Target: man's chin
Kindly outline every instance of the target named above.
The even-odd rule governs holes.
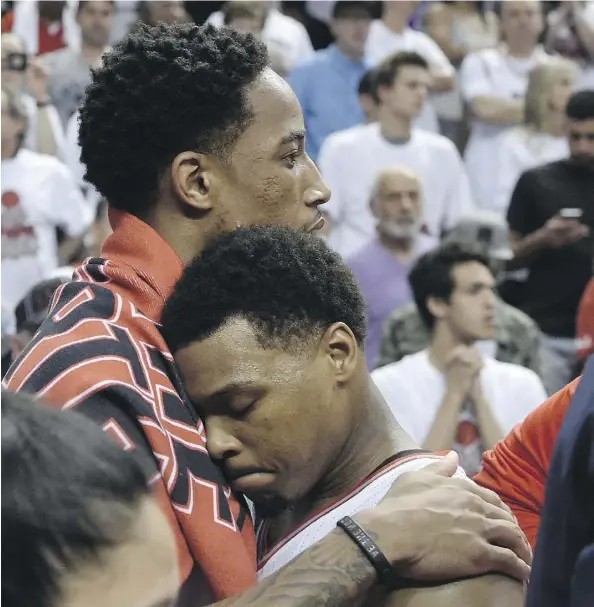
[[[291,508],[291,502],[279,494],[273,493],[275,494],[245,496],[253,502],[256,510],[257,518],[274,518]]]

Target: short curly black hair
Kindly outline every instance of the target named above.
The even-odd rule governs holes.
[[[264,348],[296,349],[317,338],[334,322],[343,322],[350,327],[359,344],[363,344],[366,331],[365,304],[354,276],[337,254],[319,237],[288,228],[255,226],[242,228],[218,236],[187,268],[166,304],[162,319],[163,334],[172,352],[210,336],[232,317],[243,317],[252,323],[259,343]]]
[[[243,34],[228,28],[216,28],[210,25],[178,24],[161,24],[154,26],[143,25],[128,35],[103,57],[103,66],[94,70],[80,110],[79,141],[82,161],[86,168],[85,178],[116,208],[142,216],[153,204],[159,180],[169,163],[181,152],[191,150],[212,154],[225,159],[232,146],[250,123],[253,115],[246,101],[246,87],[256,79],[268,65],[267,47],[249,34]]]

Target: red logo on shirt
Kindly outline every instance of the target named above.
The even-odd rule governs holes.
[[[38,249],[37,237],[34,228],[20,203],[20,197],[15,191],[7,191],[2,193],[1,201],[2,205],[1,222],[1,231],[2,259],[17,259],[29,256],[36,256]]]

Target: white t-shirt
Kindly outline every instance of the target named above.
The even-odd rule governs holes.
[[[374,20],[371,25],[365,52],[366,59],[370,65],[377,65],[388,56],[398,52],[407,51],[414,51],[420,55],[434,68],[447,75],[454,75],[455,70],[447,57],[436,43],[425,33],[408,28],[399,34],[392,31],[380,20]],[[440,132],[436,112],[430,100],[424,106],[423,111],[416,124],[420,128],[436,132]]]
[[[262,34],[262,39],[271,49],[282,54],[288,60],[288,70],[299,61],[306,60],[315,53],[306,29],[299,21],[272,8],[267,17]],[[207,22],[217,27],[224,26],[224,16],[220,10],[208,16]]]
[[[497,145],[499,150],[497,173],[497,188],[493,205],[494,210],[506,216],[512,193],[519,178],[523,172],[533,167],[569,157],[569,147],[566,137],[554,137],[548,134],[531,132],[522,126],[507,131],[502,134]]]
[[[446,378],[429,362],[428,349],[408,356],[400,361],[375,370],[371,376],[399,423],[415,442],[422,444],[427,438],[446,392]],[[480,380],[483,393],[504,434],[508,433],[512,428],[546,400],[547,395],[540,379],[533,371],[518,365],[502,362],[486,357],[480,376]],[[475,413],[470,405],[462,409],[454,449],[460,454],[461,464],[470,475],[479,471],[482,448]]]
[[[352,516],[362,510],[374,507],[383,499],[397,478],[406,473],[419,470],[433,463],[442,457],[429,453],[415,453],[395,460],[382,468],[344,497],[309,519],[273,546],[266,546],[265,537],[268,527],[265,520],[258,530],[258,580],[263,579],[273,574],[287,564],[294,558],[334,530],[338,521],[345,516]],[[464,472],[459,468],[455,476],[465,477]]]
[[[462,96],[467,104],[477,97],[488,97],[506,100],[522,99],[525,95],[530,70],[547,56],[539,46],[530,58],[520,59],[509,57],[505,51],[499,48],[488,49],[467,55],[462,64],[460,74]],[[471,125],[471,132],[465,153],[465,160],[475,201],[482,208],[493,209],[495,195],[497,184],[497,165],[499,136],[510,126],[485,123],[474,119]]]
[[[2,256],[1,273],[2,301],[11,306],[17,305],[27,291],[58,267],[58,249],[56,237],[56,227],[62,227],[69,237],[81,236],[91,223],[92,218],[79,190],[66,166],[52,156],[38,154],[22,148],[13,159],[3,160],[1,164],[2,212]]]
[[[355,253],[375,235],[375,220],[370,209],[370,197],[379,172],[396,165],[406,166],[419,176],[424,200],[423,218],[430,235],[438,238],[443,230],[452,228],[462,216],[471,211],[473,207],[468,181],[460,155],[452,142],[443,136],[418,129],[413,129],[410,139],[401,143],[391,143],[382,137],[379,123],[359,126],[330,135],[322,146],[318,160],[320,170],[332,191],[331,200],[323,207],[333,221],[329,242],[332,247],[345,257]]]

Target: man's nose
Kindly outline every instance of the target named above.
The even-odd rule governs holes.
[[[308,158],[309,163],[307,179],[308,181],[305,193],[305,202],[307,206],[317,206],[327,203],[331,195],[331,190],[322,177],[316,165],[312,160]]]
[[[222,460],[230,458],[241,453],[241,442],[235,438],[229,423],[219,419],[210,419],[205,422],[206,440],[206,444],[210,457],[215,460]]]

